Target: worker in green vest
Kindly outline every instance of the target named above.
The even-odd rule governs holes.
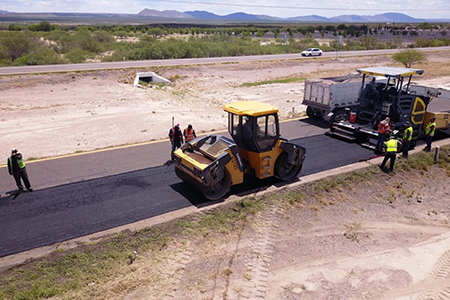
[[[18,153],[17,149],[13,149],[15,150],[12,150],[11,155],[8,159],[7,163],[8,165],[8,170],[9,174],[13,176],[16,182],[19,192],[23,192],[23,186],[21,182],[21,178],[22,179],[28,191],[33,191],[33,190],[29,181],[24,161],[21,153]]]
[[[408,121],[406,121],[404,125],[405,127],[403,134],[402,143],[403,143],[402,148],[402,155],[404,158],[408,158],[408,154],[410,145],[412,139],[413,129],[410,122]]]
[[[402,144],[402,143],[397,140],[395,136],[391,136],[389,140],[384,143],[383,146],[385,149],[385,156],[381,165],[380,164],[380,168],[383,172],[386,164],[389,159],[390,161],[390,166],[389,171],[391,172],[393,171],[397,153],[400,148],[401,150]]]
[[[424,151],[429,152],[431,151],[431,147],[432,139],[435,133],[436,126],[435,119],[436,121],[435,117],[431,117],[433,118],[430,118],[430,121],[426,128],[425,132],[426,136],[426,146],[424,149]]]

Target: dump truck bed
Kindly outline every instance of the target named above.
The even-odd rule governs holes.
[[[361,87],[361,75],[352,73],[345,76],[321,78],[313,78],[305,81],[305,87],[304,98],[302,104],[307,105],[309,110],[313,110],[317,116],[320,113],[324,120],[328,120],[328,113],[335,109],[349,107],[356,104],[358,99],[359,91]]]

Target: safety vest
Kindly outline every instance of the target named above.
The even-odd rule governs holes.
[[[430,136],[434,136],[436,125],[436,123],[434,122],[430,122],[427,126],[426,131],[427,136],[429,134]],[[433,129],[431,132],[431,128],[433,125]]]
[[[169,135],[171,143],[172,142],[173,142],[175,138],[175,127],[173,127],[172,129],[171,127],[170,135]],[[182,137],[180,129],[179,129],[178,133],[180,138],[180,141]]]
[[[23,159],[17,159],[17,164],[18,162],[19,169],[21,169],[25,168],[25,161],[24,163]],[[11,166],[13,165],[12,162],[12,157],[9,157],[9,161]]]
[[[395,139],[390,139],[389,141],[385,142],[385,143],[387,147],[386,153],[387,152],[397,152],[398,145],[398,141]]]
[[[194,133],[193,135],[194,130],[192,129],[188,130],[188,128],[185,128],[184,133],[185,137],[185,141],[188,142],[193,140],[194,138]]]
[[[389,129],[389,125],[388,124],[384,125],[380,122],[378,126],[378,132],[383,134],[387,132],[386,131]]]
[[[410,141],[412,138],[413,129],[410,125],[409,127],[405,129],[403,136],[403,140],[406,140]],[[408,131],[409,133],[409,138],[408,135]]]

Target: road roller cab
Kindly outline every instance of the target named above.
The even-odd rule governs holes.
[[[306,152],[305,148],[290,142],[280,137],[278,114],[278,109],[270,105],[254,101],[243,101],[225,104],[224,109],[228,114],[228,130],[233,140],[223,136],[214,134],[199,138],[185,144],[174,153],[176,173],[178,177],[187,183],[196,186],[208,200],[216,200],[222,198],[229,190],[232,185],[241,184],[244,180],[244,174],[253,173],[259,179],[275,176],[282,180],[287,181],[296,178],[302,167]]]

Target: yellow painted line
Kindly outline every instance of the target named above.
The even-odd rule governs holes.
[[[69,154],[59,156],[28,160],[26,162],[27,164],[36,162],[40,162],[53,160],[58,159],[78,156],[95,153],[99,153],[109,151],[134,147],[164,142],[168,141],[168,139],[163,140],[144,142],[134,144],[118,146],[114,146],[109,148],[100,149]],[[228,130],[222,130],[218,131],[214,131],[206,133],[202,133],[197,136],[202,136],[217,133],[228,132]],[[298,119],[288,119],[279,122],[281,123],[298,120],[308,118],[306,117],[302,117]],[[0,165],[0,168],[6,168],[8,164],[3,164],[5,165]]]
[[[157,143],[167,141],[168,139],[164,140],[154,141],[145,142],[134,144],[118,146],[115,146],[108,148],[94,150],[86,151],[75,153],[58,156],[30,160],[26,160],[27,164],[37,162],[47,161],[52,160],[64,158],[71,157],[79,156],[87,154],[97,153],[120,149],[128,148],[145,145]],[[8,165],[4,164],[6,165],[0,165],[0,168],[6,167]]]

